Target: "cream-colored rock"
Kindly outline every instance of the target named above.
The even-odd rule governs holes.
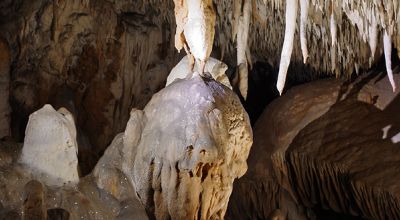
[[[388,76],[382,78],[378,75],[368,82],[360,91],[357,96],[358,100],[371,104],[373,104],[379,109],[383,110],[389,105],[393,102],[393,101],[400,93],[398,89],[393,93]],[[398,67],[393,70],[393,78],[394,82],[398,85],[400,84],[400,68]],[[367,75],[359,78],[357,81],[360,81],[371,76]]]
[[[35,112],[30,115],[25,134],[24,144],[20,158],[20,162],[32,170],[32,174],[46,184],[53,185],[75,184],[79,182],[78,169],[78,160],[77,156],[78,150],[76,139],[76,129],[73,117],[66,109],[62,108],[58,112],[50,105],[46,104],[44,107]]]
[[[133,188],[134,190],[133,179],[133,168],[136,151],[145,121],[143,116],[143,112],[134,108],[131,112],[131,116],[127,124],[125,132],[121,133],[116,136],[99,161],[94,169],[93,174],[99,188],[103,189],[111,194],[120,201],[130,197],[134,197]]]
[[[154,96],[144,110],[147,119],[137,151],[134,167],[134,180],[137,194],[149,213],[153,213],[157,219],[223,219],[231,192],[234,179],[242,176],[248,170],[246,161],[252,142],[252,132],[248,116],[236,95],[229,89],[209,78],[201,78],[196,72],[192,77],[178,81],[165,88]]]
[[[211,53],[213,47],[215,31],[216,14],[214,8],[212,0],[174,0],[176,24],[177,24],[175,38],[175,47],[180,51],[183,46],[191,59],[189,63],[191,67],[194,63],[194,60],[201,63],[200,73],[203,73],[205,63],[208,59]]]
[[[228,68],[228,66],[224,63],[214,58],[210,57],[208,61],[205,66],[204,71],[210,73],[213,78],[217,81],[223,84],[229,88],[232,89],[232,87],[228,78],[226,74],[225,73]],[[167,79],[166,86],[167,86],[173,82],[177,79],[183,79],[187,77],[192,75],[190,68],[189,62],[189,58],[190,57],[186,56],[182,58],[182,59],[171,71]],[[195,62],[194,71],[200,72],[200,64],[197,62]]]

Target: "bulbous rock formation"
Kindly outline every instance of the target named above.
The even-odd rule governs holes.
[[[155,95],[144,110],[147,121],[143,129],[134,164],[134,180],[137,194],[151,216],[160,219],[222,219],[225,214],[234,179],[242,176],[248,170],[246,161],[252,142],[252,133],[249,119],[238,98],[230,89],[209,78],[201,78],[196,72],[193,77],[176,81]]]
[[[26,130],[26,135],[24,140],[24,144],[20,158],[21,163],[32,169],[33,174],[40,176],[44,175],[47,178],[41,178],[46,184],[51,185],[76,184],[79,180],[78,171],[78,165],[76,135],[75,125],[73,117],[66,109],[62,108],[57,112],[51,105],[45,105],[44,107],[35,112],[29,117],[29,121]]]

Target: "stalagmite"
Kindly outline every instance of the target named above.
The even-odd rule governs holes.
[[[383,38],[384,47],[384,51],[386,67],[389,80],[393,90],[394,93],[396,89],[396,86],[393,78],[393,74],[391,61],[392,43],[391,37],[389,35],[386,30],[385,30]]]
[[[277,89],[281,95],[285,84],[287,72],[290,62],[293,46],[293,42],[295,31],[296,20],[296,16],[298,5],[298,1],[296,0],[288,0],[286,1],[286,5],[285,22],[286,20],[285,29],[285,34],[284,41],[281,54],[281,58],[280,62],[278,78],[277,85]]]
[[[234,179],[242,176],[247,171],[247,159],[253,138],[249,119],[236,94],[226,87],[211,79],[201,79],[198,74],[193,74],[193,77],[180,80],[163,89],[153,97],[144,110],[144,117],[148,119],[143,129],[134,162],[133,173],[136,193],[148,211],[150,219],[223,219],[232,189]]]
[[[251,1],[244,0],[243,4],[236,5],[236,7],[242,8],[241,14],[238,19],[237,28],[237,60],[239,76],[239,89],[242,95],[245,99],[247,98],[248,84],[248,65],[247,58],[248,40],[250,21],[251,5]]]
[[[66,109],[62,108],[57,112],[51,105],[46,104],[44,107],[31,114],[26,129],[26,134],[22,151],[20,158],[20,163],[24,164],[27,168],[31,169],[31,173],[47,185],[61,186],[67,184],[73,185],[79,183],[78,168],[78,160],[77,156],[78,148],[76,138],[76,130],[73,116]]]
[[[307,43],[306,32],[305,27],[307,23],[308,13],[309,4],[309,0],[300,0],[300,39],[301,47],[303,58],[303,62],[306,63],[308,58],[308,52]]]

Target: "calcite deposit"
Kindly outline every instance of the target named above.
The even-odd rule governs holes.
[[[141,201],[151,215],[157,219],[222,219],[225,214],[234,179],[242,176],[248,170],[246,161],[252,142],[252,133],[248,116],[241,105],[237,96],[228,88],[210,78],[201,78],[197,72],[192,77],[176,81],[155,95],[143,111],[147,119],[137,151],[134,167],[134,179],[136,190]]]
[[[286,219],[400,219],[400,192],[398,171],[400,134],[399,125],[400,3],[396,0],[113,0],[1,0],[0,9],[0,219]],[[252,128],[256,135],[252,147]]]
[[[37,176],[45,176],[46,184],[53,185],[75,184],[79,181],[78,170],[78,160],[77,156],[78,150],[76,139],[76,130],[73,116],[65,109],[61,109],[57,112],[51,105],[46,105],[31,115],[27,126],[25,138],[20,160],[21,163],[32,169],[32,173]]]
[[[226,86],[231,89],[232,89],[229,79],[226,74],[228,67],[225,63],[214,58],[210,57],[204,67],[204,72],[210,74],[212,78]],[[200,67],[198,63],[195,63],[194,69],[192,71],[189,64],[190,60],[189,56],[185,56],[171,71],[167,78],[166,87],[173,82],[178,79],[183,79],[187,77],[191,77],[194,72],[200,72]]]

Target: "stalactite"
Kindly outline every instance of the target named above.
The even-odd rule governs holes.
[[[331,65],[332,65],[331,69],[333,72],[336,68],[336,53],[337,35],[337,26],[333,9],[333,2],[331,6],[330,23],[331,42]]]
[[[371,25],[369,28],[369,44],[371,52],[370,66],[371,64],[371,63],[374,59],[374,58],[376,51],[377,44],[378,32],[378,27],[376,21],[376,19],[374,15],[372,15],[372,18]]]
[[[277,85],[277,89],[281,95],[285,84],[287,72],[290,62],[292,52],[293,48],[293,41],[295,32],[296,18],[297,11],[298,5],[298,1],[296,0],[287,0],[286,3],[286,8],[285,19],[286,23],[285,28],[285,34],[284,41],[281,54],[281,58],[280,62],[278,78]]]
[[[249,56],[248,51],[248,39],[250,23],[251,5],[251,1],[243,0],[241,4],[235,6],[242,8],[241,13],[238,19],[237,28],[237,62],[239,74],[239,89],[242,95],[245,99],[247,98],[248,82],[248,66],[247,57]]]
[[[214,28],[216,19],[216,15],[212,4],[212,0],[174,0],[175,6],[175,17],[177,25],[175,39],[175,47],[180,51],[183,47],[189,56],[191,61],[190,64],[192,70],[194,66],[194,62],[200,61],[200,72],[203,72],[205,64],[211,53],[214,40],[215,30]],[[192,60],[194,56],[196,60]]]
[[[209,57],[211,53],[214,40],[216,15],[212,4],[212,0],[187,0],[188,14],[187,21],[184,27],[184,32],[187,43],[191,52],[197,61],[198,59],[201,63],[200,73],[204,70],[205,63]]]
[[[396,89],[396,86],[393,77],[393,73],[391,64],[391,60],[392,42],[391,38],[385,29],[383,39],[384,47],[384,51],[386,67],[389,80],[393,90],[394,93]]]
[[[309,0],[300,0],[300,39],[301,47],[303,58],[303,62],[306,63],[308,58],[308,55],[307,40],[305,27],[307,23],[308,16]]]

